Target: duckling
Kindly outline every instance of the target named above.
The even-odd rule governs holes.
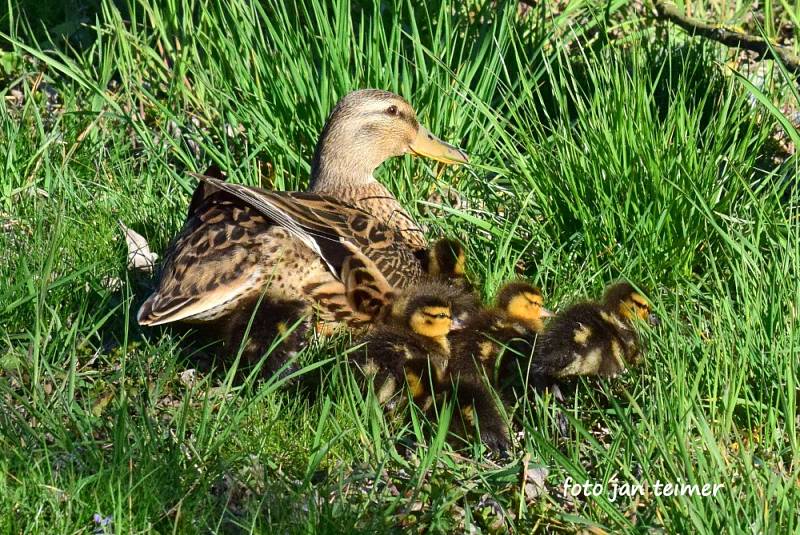
[[[463,324],[470,318],[480,312],[482,304],[477,295],[471,292],[465,291],[462,287],[448,282],[427,277],[420,280],[414,286],[400,293],[392,302],[390,307],[384,315],[388,321],[397,323],[402,318],[411,299],[419,295],[431,295],[439,297],[450,304],[454,318],[459,324]]]
[[[414,290],[405,293],[394,306],[392,317],[385,323],[374,327],[365,337],[357,342],[363,346],[351,357],[351,362],[355,364],[366,378],[372,380],[379,403],[391,409],[396,406],[395,396],[406,382],[413,400],[424,407],[430,403],[430,385],[444,377],[450,355],[450,346],[447,336],[454,327],[459,328],[458,320],[454,320],[452,305],[448,299],[423,291]],[[429,374],[429,370],[434,373],[433,379]]]
[[[349,94],[338,103],[328,119],[315,151],[309,192],[272,192],[228,183],[217,177],[201,177],[205,185],[194,194],[187,222],[165,253],[157,288],[136,314],[139,324],[149,326],[178,322],[210,326],[228,323],[237,311],[253,303],[256,296],[263,296],[267,303],[305,301],[330,324],[369,324],[396,291],[414,283],[424,272],[414,253],[427,245],[421,230],[386,188],[374,179],[373,172],[385,159],[406,154],[429,157],[447,163],[467,163],[467,156],[459,149],[440,140],[420,125],[410,104],[399,96],[384,91],[364,90]],[[345,283],[351,273],[363,290],[355,308],[345,294]]]
[[[466,252],[463,246],[459,241],[448,238],[443,238],[436,241],[420,258],[423,266],[423,270],[431,277],[448,281],[460,281],[466,278]]]
[[[539,376],[557,378],[580,375],[598,375],[602,377],[613,377],[625,371],[629,365],[638,363],[641,359],[641,348],[634,326],[636,321],[646,321],[653,325],[658,325],[658,317],[652,313],[649,301],[629,283],[624,281],[609,286],[605,292],[602,303],[589,301],[576,304],[560,313],[551,321],[543,334],[538,339],[532,364],[532,373]]]
[[[508,446],[508,436],[505,424],[490,404],[475,401],[492,397],[481,382],[453,382],[448,367],[452,355],[449,334],[462,328],[463,322],[458,316],[467,318],[475,306],[474,296],[464,298],[464,292],[436,281],[429,281],[402,293],[395,302],[386,323],[374,327],[360,342],[363,346],[352,360],[365,377],[372,380],[379,401],[388,411],[397,408],[396,396],[403,384],[407,385],[411,399],[421,408],[429,413],[435,398],[448,398],[453,391],[458,408],[460,427],[456,432],[460,435],[470,434],[477,422],[480,428],[480,438],[490,449],[504,452]]]
[[[259,375],[264,378],[268,378],[279,372],[285,378],[298,368],[289,362],[297,353],[305,341],[310,328],[312,310],[304,301],[281,301],[259,302],[256,298],[253,302],[244,302],[224,320],[209,324],[210,332],[200,334],[201,338],[221,340],[222,346],[218,353],[224,366],[228,364],[240,353],[239,377],[245,377],[250,370],[263,360]]]
[[[464,328],[451,336],[455,356],[451,361],[451,374],[478,377],[485,374],[495,387],[499,387],[509,380],[512,372],[517,369],[519,359],[530,355],[533,341],[536,335],[544,330],[544,319],[553,315],[544,305],[541,290],[525,281],[512,281],[503,285],[496,294],[494,307],[483,310],[466,321]]]
[[[497,389],[501,402],[511,403],[512,399],[506,391],[517,381],[522,362],[531,352],[534,337],[543,330],[543,319],[553,314],[543,306],[542,292],[538,288],[524,281],[512,281],[502,286],[496,295],[494,307],[482,310],[465,321],[464,328],[450,334],[452,353],[445,382],[457,385],[463,425],[465,432],[473,427],[470,416],[477,414],[481,433],[491,436],[498,450],[502,451],[508,447],[506,425],[501,416],[498,400],[493,391]]]

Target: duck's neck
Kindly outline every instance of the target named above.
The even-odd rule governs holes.
[[[544,330],[544,325],[542,321],[534,319],[526,318],[518,320],[530,330],[534,333],[541,334]]]
[[[329,195],[369,213],[391,229],[400,231],[398,239],[405,242],[414,250],[426,248],[427,244],[423,231],[388,189],[374,178],[373,172],[384,160],[386,156],[376,155],[366,149],[359,152],[352,149],[353,144],[340,141],[347,138],[335,131],[331,131],[326,127],[315,153],[312,165],[309,191],[323,195]]]
[[[450,353],[450,344],[448,339],[446,335],[445,336],[433,337],[432,339],[439,347],[443,356],[447,357]]]
[[[309,191],[320,194],[329,195],[333,195],[340,197],[342,192],[353,191],[379,184],[372,174],[373,169],[358,168],[354,166],[346,166],[338,167],[324,164],[312,166],[312,171]]]
[[[323,133],[317,147],[312,161],[309,191],[322,194],[333,194],[338,196],[343,191],[360,189],[378,183],[373,176],[374,171],[384,160],[373,154],[368,150],[354,151],[352,147],[347,146],[346,140],[352,141],[352,137],[340,132],[326,128]]]

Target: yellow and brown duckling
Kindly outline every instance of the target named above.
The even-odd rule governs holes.
[[[625,371],[631,365],[641,361],[641,347],[634,325],[641,320],[657,326],[658,318],[652,313],[649,301],[628,282],[619,282],[608,287],[601,303],[589,301],[576,304],[558,314],[549,324],[546,330],[538,339],[532,364],[533,375],[558,379],[578,375],[597,375],[603,377],[613,377]]]
[[[457,435],[471,436],[477,425],[480,430],[480,438],[492,450],[503,452],[508,448],[507,427],[494,406],[490,392],[479,380],[454,381],[449,369],[450,360],[453,356],[449,336],[464,326],[459,316],[470,317],[463,307],[466,302],[471,312],[475,304],[470,299],[458,295],[452,286],[430,281],[399,296],[386,323],[375,327],[358,343],[364,344],[355,354],[352,361],[366,378],[372,381],[379,402],[390,410],[396,409],[398,397],[405,385],[411,398],[420,407],[432,415],[431,407],[435,399],[449,399],[452,393],[457,407]]]
[[[415,282],[424,272],[415,253],[427,245],[421,230],[386,188],[376,181],[372,173],[385,159],[406,154],[431,157],[446,163],[464,163],[468,160],[462,151],[437,139],[419,124],[409,102],[389,92],[363,89],[345,96],[332,111],[316,147],[309,192],[274,192],[223,182],[218,175],[201,177],[204,184],[193,197],[187,221],[166,252],[157,288],[136,314],[139,324],[149,326],[177,322],[210,326],[224,324],[263,295],[262,305],[300,301],[308,304],[324,321],[333,324],[368,324],[397,291]],[[345,284],[352,288],[362,288],[354,301],[345,294]]]
[[[446,373],[449,359],[451,355],[448,334],[455,328],[460,328],[459,322],[454,318],[453,305],[447,297],[431,293],[427,287],[425,291],[411,290],[401,295],[393,308],[391,317],[383,324],[374,326],[365,337],[357,342],[362,346],[352,355],[351,360],[368,380],[372,381],[379,402],[388,408],[393,408],[396,404],[394,398],[408,385],[410,395],[417,403],[424,406],[430,402],[431,385],[442,381]]]
[[[508,374],[518,368],[520,360],[530,356],[534,337],[544,330],[544,321],[553,314],[545,307],[541,290],[537,287],[525,281],[512,281],[503,285],[496,294],[494,306],[471,316],[465,323],[465,328],[450,336],[455,357],[451,362],[452,373],[466,375],[485,374],[495,386],[499,387],[510,378]]]
[[[519,370],[526,367],[523,363],[530,354],[536,334],[542,330],[544,319],[552,314],[544,307],[542,293],[538,288],[524,281],[512,281],[502,286],[496,295],[494,306],[472,315],[464,323],[464,328],[450,334],[452,353],[448,368],[446,382],[457,386],[457,394],[464,432],[474,429],[474,416],[477,416],[482,439],[498,450],[502,451],[508,448],[507,425],[502,417],[498,401],[511,401],[503,390],[512,384],[518,383]]]
[[[466,280],[466,266],[467,260],[466,251],[462,243],[457,240],[448,238],[443,238],[436,241],[425,253],[421,258],[423,269],[427,274],[433,278],[461,284]]]

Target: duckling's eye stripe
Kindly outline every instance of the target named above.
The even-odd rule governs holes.
[[[526,291],[520,294],[524,299],[530,303],[541,306],[543,304],[543,300],[541,296],[537,294],[530,292]]]

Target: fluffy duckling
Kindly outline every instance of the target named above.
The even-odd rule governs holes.
[[[453,316],[461,324],[480,312],[482,304],[477,295],[458,286],[444,281],[427,278],[417,283],[414,287],[400,293],[391,304],[386,321],[397,323],[398,319],[402,319],[411,299],[421,295],[436,296],[450,304]]]
[[[442,238],[435,242],[425,253],[421,258],[423,269],[428,275],[436,279],[461,282],[466,280],[466,252],[463,246],[459,241],[448,238]]]
[[[445,375],[450,354],[450,344],[447,337],[453,328],[461,326],[454,317],[452,304],[448,298],[424,291],[415,290],[404,293],[393,308],[392,317],[385,324],[375,326],[359,343],[364,345],[352,356],[352,361],[368,380],[372,379],[379,402],[390,409],[395,406],[393,399],[406,382],[413,400],[421,405],[430,404],[430,385],[441,382]],[[432,371],[435,377],[429,376]]]
[[[543,297],[540,289],[524,281],[513,281],[503,285],[496,294],[494,307],[482,311],[471,316],[463,329],[451,336],[454,357],[451,361],[451,374],[478,377],[484,373],[496,387],[510,379],[509,375],[515,370],[521,357],[530,355],[533,338],[544,330],[544,319],[552,316],[552,312],[544,307]]]
[[[472,310],[477,310],[477,302],[474,297],[443,283],[427,282],[403,293],[397,299],[385,324],[376,326],[360,341],[363,345],[352,360],[366,378],[372,380],[379,402],[391,411],[397,406],[395,398],[403,384],[407,384],[410,396],[418,406],[427,411],[437,396],[448,397],[454,390],[460,424],[459,434],[470,434],[475,427],[477,417],[481,440],[493,450],[506,451],[508,444],[507,428],[493,405],[482,401],[492,396],[479,381],[454,382],[449,370],[449,363],[452,356],[449,335],[463,327],[463,321],[459,317],[469,318]]]
[[[604,377],[613,377],[625,371],[629,365],[637,363],[641,358],[640,344],[634,326],[637,321],[646,321],[653,325],[658,325],[658,318],[652,313],[648,300],[628,282],[620,282],[607,287],[602,303],[589,301],[576,304],[557,315],[537,341],[532,368],[534,375],[556,378],[580,375],[598,375]]]
[[[507,426],[502,417],[492,387],[502,389],[515,382],[522,358],[530,354],[534,338],[543,328],[543,319],[552,314],[543,306],[542,293],[538,288],[524,281],[513,281],[502,286],[496,295],[494,307],[480,311],[469,318],[461,330],[451,333],[450,338],[452,350],[446,381],[456,386],[464,432],[474,428],[473,415],[477,415],[481,436],[485,443],[492,442],[495,448],[501,452],[508,448]]]
[[[304,344],[310,328],[312,312],[309,306],[303,301],[256,301],[245,302],[230,314],[225,321],[220,321],[209,330],[213,337],[221,341],[222,345],[219,355],[224,364],[232,363],[235,357],[241,353],[239,368],[242,378],[264,358],[259,374],[266,379],[280,372],[282,377],[288,375],[297,369],[290,361]]]

